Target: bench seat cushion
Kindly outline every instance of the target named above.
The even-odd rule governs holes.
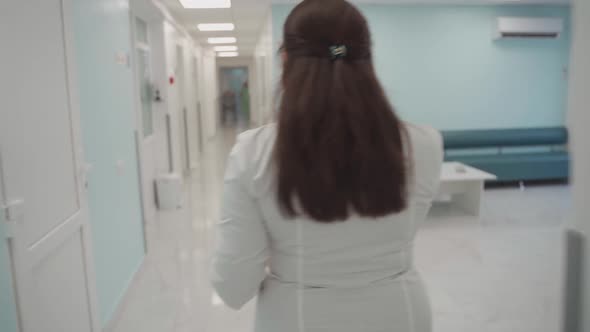
[[[459,149],[474,148],[497,147],[522,146],[567,145],[568,137],[567,129],[563,127],[556,127],[554,128],[507,129],[489,130],[473,130],[447,131],[443,132],[445,149]]]
[[[493,174],[498,175],[498,181],[544,180],[550,180],[567,179],[569,175],[569,156],[567,152],[550,152],[546,153],[499,154],[489,155],[448,156],[444,159],[447,161],[457,161]]]

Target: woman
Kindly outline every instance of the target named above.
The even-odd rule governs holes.
[[[284,32],[282,88],[283,96],[277,123],[241,134],[230,156],[225,178],[222,220],[218,226],[219,241],[213,264],[212,281],[219,295],[230,307],[239,308],[258,294],[256,332],[431,332],[431,316],[428,298],[412,261],[412,245],[417,229],[426,216],[438,187],[442,157],[442,142],[437,131],[404,123],[397,118],[376,77],[372,62],[370,34],[366,20],[356,8],[344,0],[305,0],[294,9],[285,23]]]

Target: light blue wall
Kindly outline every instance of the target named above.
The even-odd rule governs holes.
[[[17,323],[15,303],[14,301],[13,292],[8,249],[4,240],[6,237],[5,230],[2,226],[4,222],[3,217],[3,213],[0,213],[0,240],[3,242],[0,242],[0,331],[5,332],[17,332]]]
[[[570,35],[569,30],[569,7],[561,6],[437,6],[361,5],[361,9],[368,19],[373,35],[375,47],[375,63],[377,72],[392,102],[402,117],[413,122],[431,124],[440,129],[467,129],[554,126],[564,124],[567,92],[567,76],[563,73],[569,62]],[[492,33],[497,16],[554,16],[566,18],[568,29],[559,40],[492,40]],[[289,5],[274,5],[272,10],[274,42],[276,47],[282,38],[282,24],[293,6]]]
[[[78,66],[78,72],[82,127],[85,159],[93,166],[89,176],[89,208],[93,239],[101,317],[103,324],[109,321],[121,299],[144,256],[143,235],[136,153],[134,138],[134,96],[133,71],[127,65],[117,64],[115,60],[117,53],[127,53],[131,51],[128,1],[123,0],[74,0],[74,20],[76,59]],[[125,165],[124,174],[119,174],[116,165],[120,159]]]

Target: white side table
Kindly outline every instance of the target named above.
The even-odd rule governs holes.
[[[481,201],[484,189],[484,184],[486,180],[496,180],[497,176],[457,162],[449,162],[443,164],[441,175],[441,183],[439,193],[439,197],[446,197],[451,196],[452,202],[461,209],[470,214],[476,216],[480,216],[481,205]]]

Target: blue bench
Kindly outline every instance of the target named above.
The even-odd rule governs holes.
[[[447,131],[443,132],[445,151],[445,161],[453,161],[460,162],[496,175],[499,182],[542,180],[567,180],[569,176],[569,169],[570,157],[567,149],[568,137],[567,129],[563,127],[548,128],[514,129]]]

